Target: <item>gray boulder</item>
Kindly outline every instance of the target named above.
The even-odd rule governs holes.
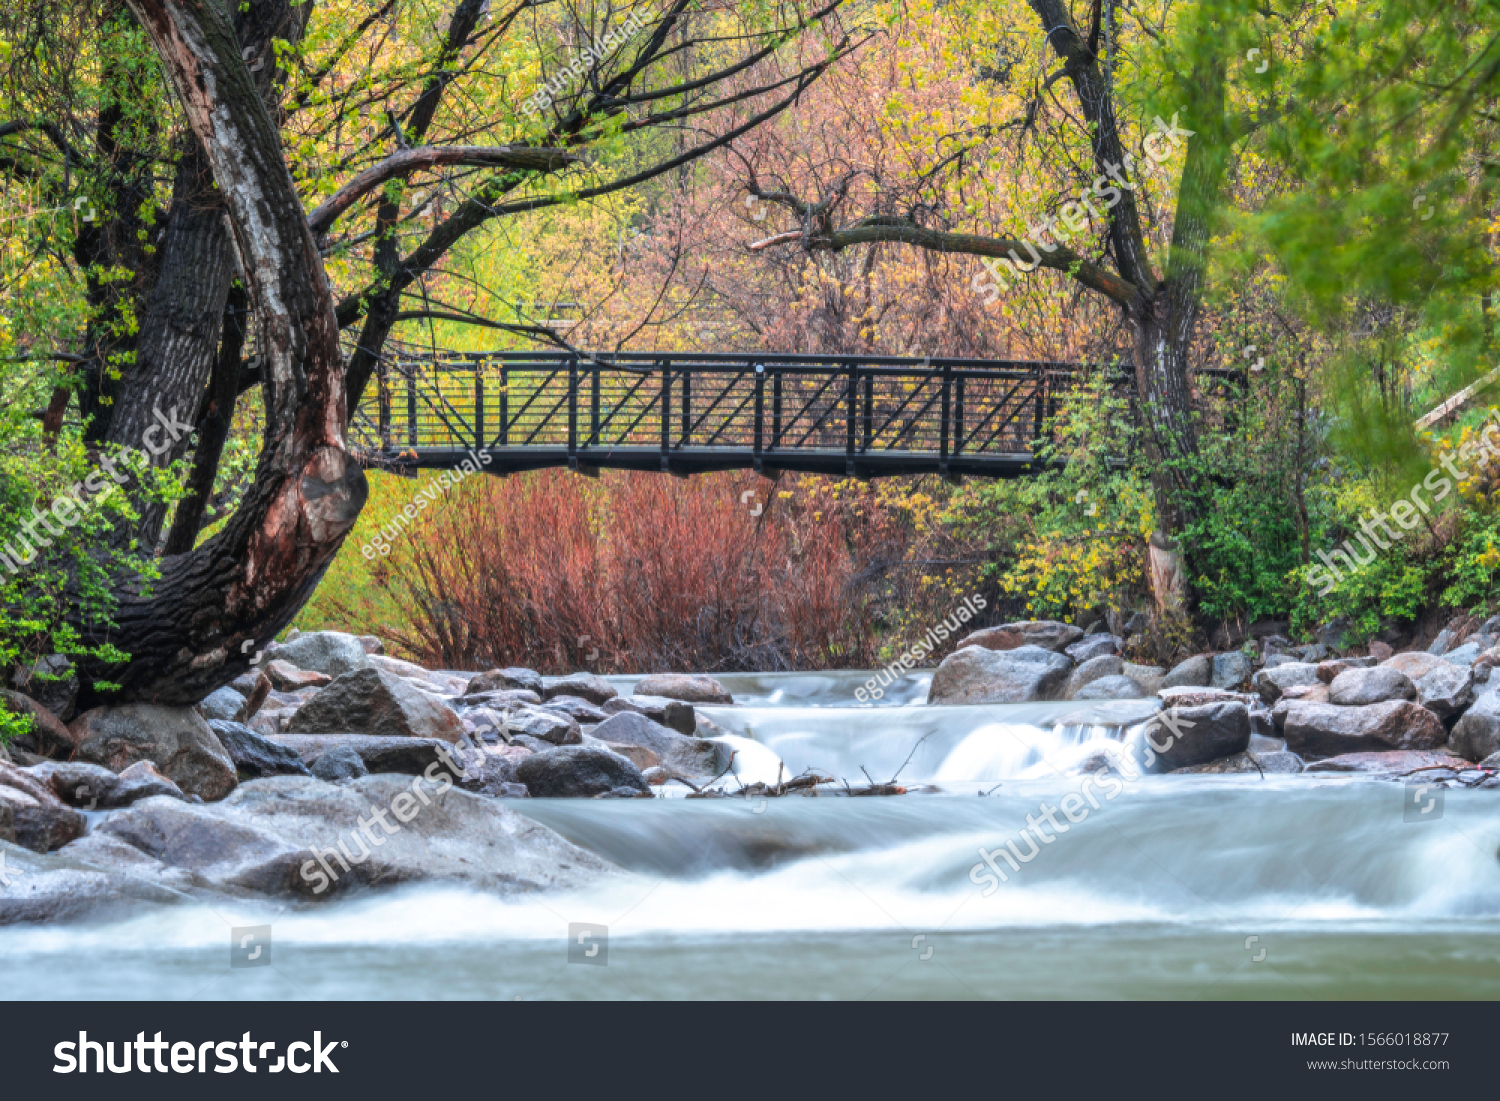
[[[223,687],[213,692],[198,705],[199,713],[210,723],[216,721],[239,722],[243,720],[247,699],[233,688]]]
[[[1348,753],[1394,749],[1432,749],[1444,743],[1447,734],[1438,718],[1428,709],[1408,701],[1393,701],[1357,707],[1351,707],[1296,701],[1287,710],[1282,728],[1289,749],[1299,753],[1332,756]]]
[[[1213,675],[1214,662],[1211,655],[1197,655],[1187,659],[1171,669],[1162,680],[1160,689],[1185,686],[1205,687],[1210,685]]]
[[[541,705],[541,710],[559,713],[572,718],[576,723],[592,725],[605,721],[608,717],[607,713],[595,705],[579,697],[571,696],[558,696]]]
[[[1248,685],[1254,672],[1250,657],[1241,651],[1229,651],[1214,655],[1212,662],[1212,674],[1209,686],[1220,688],[1239,688]]]
[[[398,773],[412,775],[421,774],[434,765],[447,769],[452,756],[449,743],[435,739],[423,739],[398,736],[377,736],[350,734],[329,735],[280,735],[278,742],[299,757],[310,768],[324,755],[335,750],[348,748],[359,755],[369,773]]]
[[[1395,700],[1414,700],[1417,695],[1416,687],[1409,677],[1395,669],[1387,667],[1348,668],[1339,673],[1329,685],[1329,703],[1342,706],[1361,706]]]
[[[360,733],[375,736],[433,738],[448,742],[457,742],[466,730],[455,712],[440,701],[420,691],[400,678],[372,668],[341,674],[297,711],[285,728],[288,734]]]
[[[1038,646],[1027,645],[1005,650],[996,650],[969,644],[945,658],[934,673],[929,689],[928,704],[1016,703],[1059,698],[1065,689],[1072,663],[1063,655]]]
[[[1123,671],[1123,661],[1117,655],[1105,654],[1084,661],[1073,671],[1064,694],[1066,698],[1073,699],[1086,686],[1104,677],[1121,676]]]
[[[1455,773],[1470,767],[1468,761],[1443,750],[1405,750],[1407,751],[1362,752],[1343,754],[1315,762],[1307,766],[1307,772],[1352,773],[1370,775],[1401,776],[1414,771],[1444,767],[1453,769]]]
[[[481,754],[473,754],[465,763],[465,769],[456,782],[459,787],[474,794],[497,798],[527,797],[527,790],[517,777],[517,769],[522,761],[531,755],[527,750],[516,747],[506,747],[495,749],[488,749]]]
[[[369,771],[357,750],[348,745],[339,745],[331,748],[317,759],[312,766],[311,774],[320,780],[331,783],[341,782],[356,779],[368,775]]]
[[[28,771],[9,764],[0,764],[0,838],[37,853],[46,853],[62,847],[84,833],[85,821],[78,812],[65,804],[38,778]]]
[[[162,905],[188,901],[184,895],[121,871],[98,868],[61,854],[41,855],[0,838],[0,854],[6,874],[0,878],[0,926],[22,923],[55,925],[86,920],[102,922],[126,918]]]
[[[1371,668],[1380,663],[1373,656],[1332,659],[1319,662],[1316,667],[1318,679],[1327,684],[1331,684],[1338,675],[1347,669],[1366,668]]]
[[[471,680],[464,694],[470,695],[509,690],[520,690],[536,693],[539,701],[543,690],[543,678],[533,670],[517,667],[497,668],[476,676]]]
[[[1162,686],[1167,670],[1161,667],[1144,665],[1128,662],[1124,662],[1123,674],[1136,682],[1145,692],[1147,696],[1154,695]]]
[[[1323,684],[1317,675],[1317,666],[1311,663],[1290,662],[1264,668],[1254,675],[1252,685],[1266,705],[1274,705],[1289,688]]]
[[[668,728],[689,736],[695,735],[698,723],[696,711],[691,704],[678,700],[654,696],[644,696],[634,693],[628,697],[619,697],[606,701],[601,709],[608,715],[629,712],[640,714]]]
[[[101,766],[77,761],[69,762],[46,761],[27,770],[65,805],[85,810],[107,810],[128,806],[142,799],[160,795],[183,800],[186,796],[176,785],[159,773],[150,761],[140,761],[117,774]]]
[[[1131,677],[1123,675],[1107,675],[1094,680],[1077,691],[1072,698],[1079,701],[1096,700],[1128,700],[1145,698],[1150,695],[1143,686]]]
[[[1166,771],[1202,764],[1245,751],[1250,743],[1251,725],[1248,707],[1241,701],[1223,701],[1188,707],[1177,707],[1154,723],[1147,740],[1147,747],[1157,756]]]
[[[1467,707],[1473,698],[1474,678],[1472,668],[1457,666],[1438,657],[1418,652],[1409,652],[1396,655],[1380,665],[1405,674],[1415,685],[1417,692],[1417,702],[1441,718],[1453,716]]]
[[[1297,754],[1283,750],[1273,750],[1268,752],[1241,752],[1204,764],[1189,766],[1174,770],[1173,775],[1192,774],[1225,775],[1243,774],[1264,775],[1301,773],[1304,769],[1304,762]]]
[[[622,712],[611,717],[592,731],[592,736],[598,740],[616,745],[638,746],[650,750],[658,760],[644,765],[651,768],[658,764],[690,779],[711,779],[721,770],[719,748],[715,743],[687,736],[652,721],[644,716],[628,712]]]
[[[562,711],[528,707],[524,707],[507,712],[505,733],[509,741],[521,736],[537,739],[554,746],[577,745],[582,743],[580,723],[570,715]]]
[[[1452,664],[1467,666],[1473,663],[1484,651],[1485,647],[1475,642],[1469,642],[1450,650],[1442,655],[1443,659]]]
[[[1454,726],[1450,740],[1450,746],[1453,751],[1472,761],[1481,761],[1500,751],[1500,690],[1492,688],[1480,695]]]
[[[300,635],[291,641],[278,645],[274,652],[274,657],[289,664],[297,669],[313,671],[335,677],[370,668],[369,657],[358,637],[338,632],[323,631]]]
[[[307,766],[296,752],[286,745],[269,740],[242,723],[212,720],[209,724],[234,763],[238,778],[243,781],[274,775],[310,775]]]
[[[695,704],[710,705],[732,705],[734,701],[731,693],[715,678],[704,675],[674,674],[655,674],[645,677],[634,686],[633,693],[644,696],[668,698]]]
[[[523,760],[516,770],[519,781],[524,784],[532,797],[595,797],[623,788],[639,793],[649,793],[649,786],[635,765],[625,758],[602,747],[586,746],[567,746],[535,754]]]
[[[140,760],[148,760],[183,792],[211,802],[224,798],[238,784],[234,763],[207,722],[193,709],[143,704],[126,704],[93,709],[75,719],[70,730],[78,745],[77,760],[98,764],[118,773]]]
[[[975,646],[997,651],[1004,651],[1033,646],[1060,653],[1083,637],[1083,631],[1075,626],[1055,621],[1021,621],[974,631],[959,642],[959,648]]]
[[[541,693],[544,700],[550,700],[558,696],[573,696],[582,698],[597,705],[601,705],[606,701],[618,695],[617,690],[600,676],[586,672],[578,672],[559,678],[544,686]]]
[[[497,689],[458,698],[453,701],[454,708],[486,708],[501,712],[522,705],[534,706],[543,703],[539,692],[519,689]]]
[[[1081,640],[1066,647],[1064,652],[1075,664],[1080,665],[1095,657],[1121,654],[1124,644],[1118,637],[1108,633],[1089,633]]]

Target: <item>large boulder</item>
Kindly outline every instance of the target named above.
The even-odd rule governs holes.
[[[1167,771],[1202,764],[1245,751],[1249,746],[1251,731],[1249,709],[1243,702],[1232,700],[1187,707],[1174,707],[1148,734],[1148,745]]]
[[[1242,651],[1229,651],[1213,655],[1210,687],[1236,689],[1249,685],[1253,672],[1251,658]]]
[[[1087,634],[1083,639],[1066,647],[1064,653],[1076,664],[1080,665],[1093,658],[1112,654],[1117,655],[1122,652],[1123,643],[1118,637],[1108,633]]]
[[[242,723],[212,720],[209,724],[234,763],[238,777],[241,781],[275,775],[309,775],[309,770],[298,753],[286,745],[269,740]]]
[[[566,712],[532,707],[523,707],[508,712],[505,717],[505,736],[508,741],[522,735],[556,746],[583,744],[580,723]]]
[[[602,677],[586,672],[576,672],[544,685],[541,694],[544,700],[550,700],[558,696],[573,696],[582,698],[597,705],[601,705],[608,700],[618,695],[618,691]]]
[[[601,709],[608,715],[629,711],[644,715],[651,720],[676,731],[690,736],[696,733],[698,721],[696,712],[692,705],[682,701],[663,697],[634,694],[628,697],[619,697],[606,701]]]
[[[1430,770],[1444,767],[1453,769],[1455,773],[1470,767],[1468,761],[1443,750],[1407,750],[1397,751],[1348,753],[1315,762],[1306,767],[1308,772],[1349,773],[1390,776],[1402,776],[1418,770]]]
[[[223,687],[216,690],[198,704],[199,713],[210,723],[216,721],[241,722],[245,716],[247,698],[230,687]]]
[[[183,792],[210,802],[224,798],[238,783],[234,763],[207,722],[193,708],[169,707],[150,704],[126,704],[93,709],[76,718],[69,728],[78,746],[77,759],[103,766],[118,773],[140,760],[150,761]]]
[[[1320,681],[1330,685],[1338,675],[1348,669],[1355,668],[1371,668],[1379,663],[1374,657],[1362,657],[1331,659],[1319,662],[1316,666],[1317,675]]]
[[[649,794],[650,788],[639,769],[627,759],[603,747],[589,746],[566,746],[535,754],[523,760],[515,771],[519,781],[524,784],[532,797],[593,797],[623,790],[639,794]]]
[[[1297,754],[1284,750],[1272,750],[1267,752],[1244,751],[1204,764],[1189,766],[1174,770],[1174,775],[1191,774],[1225,775],[1252,774],[1256,775],[1295,774],[1304,771],[1304,762]]]
[[[1083,631],[1075,626],[1055,621],[1022,621],[974,631],[959,642],[959,649],[973,645],[996,651],[1006,651],[1028,646],[1035,646],[1059,653],[1083,638]]]
[[[79,761],[67,762],[48,761],[27,770],[49,789],[56,797],[69,806],[85,810],[106,810],[128,806],[142,799],[160,795],[181,799],[185,798],[184,793],[147,761],[140,761],[117,774],[104,767]]]
[[[58,849],[84,834],[86,824],[82,815],[62,802],[41,779],[27,771],[10,764],[0,764],[0,838],[37,853],[45,853]]]
[[[370,773],[359,753],[350,745],[339,745],[330,749],[319,757],[311,768],[311,774],[322,781],[336,783],[357,779]]]
[[[341,749],[353,750],[360,757],[368,773],[384,773],[421,774],[434,765],[447,768],[451,755],[448,743],[442,740],[393,736],[377,736],[353,734],[301,735],[284,734],[277,739],[278,743],[295,754],[310,769],[326,754]]]
[[[63,722],[70,721],[75,715],[80,683],[72,662],[66,656],[53,654],[43,657],[34,663],[16,668],[11,675],[11,686],[18,692],[32,699]]]
[[[1432,749],[1444,743],[1447,735],[1441,722],[1430,710],[1410,701],[1393,701],[1358,707],[1351,707],[1296,701],[1287,710],[1282,728],[1289,749],[1298,753],[1331,756],[1349,753],[1393,749]]]
[[[623,711],[611,717],[592,730],[592,737],[610,744],[644,747],[654,753],[659,764],[689,779],[712,779],[721,769],[718,745],[713,743],[687,736],[656,723],[642,715]]]
[[[76,752],[77,747],[72,733],[52,712],[36,701],[20,693],[0,689],[0,707],[10,713],[30,717],[32,730],[16,739],[16,746],[35,755],[51,759],[67,759]]]
[[[1163,689],[1183,686],[1208,687],[1212,681],[1214,663],[1212,655],[1197,655],[1187,659],[1171,669],[1162,680],[1160,687]]]
[[[673,674],[655,674],[644,677],[634,687],[632,692],[641,696],[668,698],[695,704],[710,705],[732,705],[734,701],[731,693],[715,678],[705,675]]]
[[[369,657],[357,637],[339,632],[321,631],[302,635],[275,648],[274,657],[300,670],[308,670],[336,677],[370,667]]]
[[[1252,685],[1267,705],[1275,705],[1288,688],[1321,685],[1315,664],[1301,662],[1284,662],[1273,667],[1269,665],[1255,674]]]
[[[1447,718],[1463,710],[1472,701],[1474,681],[1472,668],[1455,665],[1436,656],[1419,652],[1399,653],[1385,662],[1379,667],[1393,669],[1406,675],[1416,686],[1417,702],[1441,718]]]
[[[1500,688],[1490,688],[1478,697],[1454,726],[1450,739],[1450,746],[1454,752],[1476,762],[1484,760],[1500,750]]]
[[[1142,685],[1133,678],[1125,675],[1108,675],[1094,680],[1077,691],[1072,698],[1079,701],[1094,700],[1126,700],[1146,698],[1150,695]]]
[[[1086,686],[1104,677],[1119,676],[1123,674],[1123,662],[1120,657],[1110,654],[1105,654],[1086,660],[1073,671],[1064,694],[1067,699],[1077,698],[1077,694]]]
[[[541,705],[540,709],[568,716],[581,725],[592,725],[605,721],[609,715],[599,707],[579,697],[573,696],[557,696]]]
[[[283,692],[295,692],[308,688],[320,688],[329,684],[333,678],[329,674],[298,668],[286,660],[276,659],[266,663],[264,670],[274,689]]]
[[[1360,668],[1344,668],[1329,685],[1329,702],[1341,706],[1361,706],[1395,700],[1414,700],[1417,695],[1416,685],[1403,673],[1390,667]]]
[[[1146,695],[1150,696],[1155,694],[1162,687],[1167,671],[1161,667],[1125,662],[1123,669],[1123,674],[1140,685]]]
[[[1035,645],[998,650],[968,644],[941,661],[930,682],[928,704],[1014,703],[1058,699],[1065,689],[1072,663],[1063,655]]]
[[[0,926],[21,923],[54,925],[83,920],[104,921],[121,919],[161,905],[188,901],[183,894],[137,877],[123,870],[98,868],[61,854],[41,855],[0,838],[0,860],[5,872],[0,878]]]
[[[543,680],[539,674],[529,669],[514,667],[492,670],[479,674],[470,681],[465,691],[465,695],[474,695],[502,690],[522,690],[536,693],[539,700],[543,689]]]
[[[340,675],[297,711],[285,728],[287,734],[359,733],[374,736],[432,738],[456,743],[466,730],[453,709],[425,694],[399,678],[370,667]]]
[[[472,755],[466,763],[464,772],[456,781],[459,787],[475,794],[498,798],[524,798],[529,794],[517,775],[519,764],[532,754],[529,750],[515,745],[495,748],[487,748],[482,754]]]

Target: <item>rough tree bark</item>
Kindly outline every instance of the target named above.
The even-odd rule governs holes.
[[[190,704],[248,668],[255,652],[290,622],[335,555],[368,496],[364,474],[346,453],[344,378],[334,306],[320,257],[282,154],[278,135],[250,73],[227,12],[201,0],[128,0],[162,60],[164,70],[208,159],[224,199],[255,315],[266,408],[265,440],[255,479],[238,511],[223,531],[193,552],[166,559],[152,591],[123,599],[110,639],[129,648],[132,660],[122,668],[84,670],[119,681],[123,698]],[[100,694],[89,688],[83,703],[95,703]]]

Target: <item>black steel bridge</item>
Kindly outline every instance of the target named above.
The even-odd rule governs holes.
[[[454,468],[473,451],[490,455],[485,471],[500,474],[563,466],[588,475],[607,468],[691,474],[732,468],[868,477],[932,472],[946,476],[1016,477],[1040,469],[1031,448],[1044,435],[1066,389],[1083,379],[1086,367],[1069,363],[758,354],[508,352],[480,354],[419,352],[402,348],[384,357],[350,426],[351,444],[366,465],[388,469]],[[1129,381],[1129,369],[1115,369],[1116,380]]]

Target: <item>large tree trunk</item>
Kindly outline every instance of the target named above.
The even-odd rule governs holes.
[[[289,623],[333,559],[367,498],[366,478],[346,452],[343,372],[334,307],[322,263],[282,154],[277,132],[252,79],[226,10],[211,0],[128,0],[163,61],[163,67],[208,158],[227,207],[256,319],[266,403],[266,435],[254,483],[226,528],[194,552],[165,559],[151,593],[124,598],[107,639],[132,656],[124,667],[84,669],[86,674],[110,676],[122,686],[107,693],[85,688],[85,705],[106,697],[188,704],[246,671],[255,653]],[[89,641],[102,644],[105,632],[90,630]]]

